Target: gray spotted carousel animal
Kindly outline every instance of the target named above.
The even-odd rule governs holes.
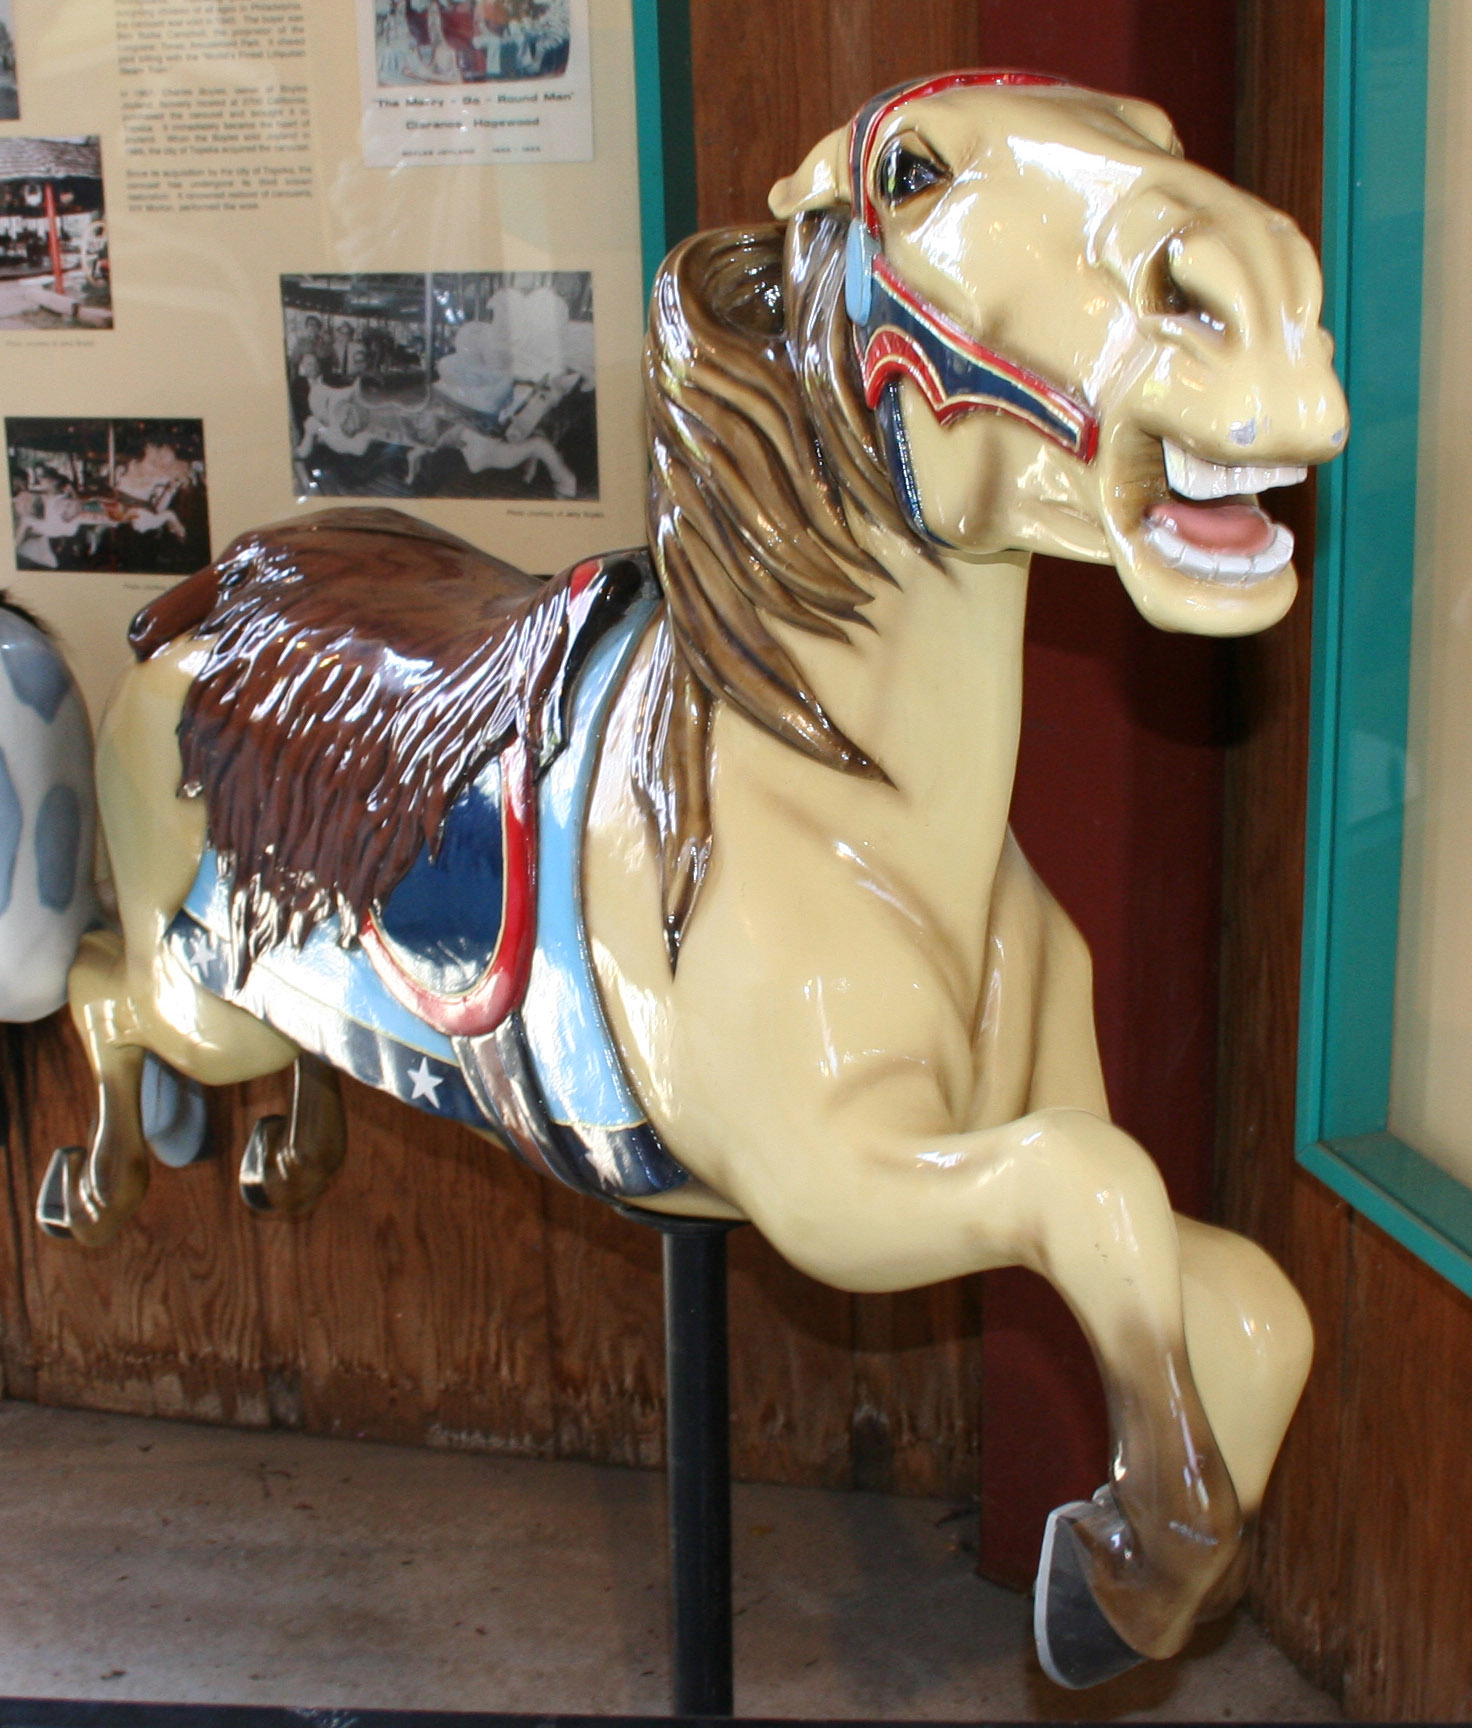
[[[968,72],[919,81],[877,97],[772,191],[773,225],[698,235],[670,256],[654,285],[646,363],[651,472],[649,545],[536,580],[427,525],[389,511],[334,511],[255,531],[138,618],[131,669],[100,726],[99,784],[122,930],[87,935],[70,983],[101,1101],[90,1146],[58,1155],[41,1209],[49,1228],[97,1243],[123,1226],[147,1183],[136,1093],[145,1050],[209,1085],[295,1068],[293,1116],[253,1135],[241,1183],[251,1201],[289,1211],[316,1200],[344,1152],[336,1070],[473,1126],[580,1190],[655,1214],[751,1220],[794,1265],[845,1290],[888,1292],[1005,1264],[1032,1267],[1061,1291],[1094,1348],[1113,1432],[1109,1482],[1048,1522],[1035,1623],[1044,1668],[1072,1686],[1175,1651],[1241,1594],[1255,1516],[1312,1351],[1304,1305],[1269,1258],[1243,1238],[1176,1215],[1147,1152],[1110,1121],[1094,1038],[1088,952],[1009,834],[1028,568],[1034,550],[1113,566],[1142,614],[1163,628],[1228,636],[1271,626],[1294,599],[1293,541],[1257,498],[1337,453],[1347,432],[1312,250],[1287,218],[1183,159],[1168,118],[1154,107],[1024,75]]]
[[[93,878],[97,831],[91,732],[82,696],[54,638],[36,616],[0,590],[0,1022],[23,1023],[42,1019],[66,1004],[68,975],[84,933],[104,922]],[[176,1165],[192,1162],[203,1150],[205,1122],[202,1094],[151,1057],[140,1085],[147,1140],[161,1160]]]
[[[0,1020],[26,1023],[49,1015],[67,1001],[67,975],[83,932],[100,919],[92,880],[96,822],[90,729],[83,701],[70,672],[51,636],[31,614],[0,592],[0,854]]]

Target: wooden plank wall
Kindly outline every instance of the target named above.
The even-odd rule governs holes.
[[[1220,1167],[1223,1218],[1262,1241],[1290,1271],[1313,1312],[1319,1342],[1316,1364],[1265,1509],[1252,1603],[1268,1631],[1313,1678],[1340,1697],[1353,1718],[1466,1721],[1472,1714],[1472,1570],[1463,1559],[1472,1485],[1472,1304],[1295,1165],[1293,1120],[1310,650],[1308,606],[1302,601],[1286,624],[1237,650],[1238,733],[1229,759]],[[1244,11],[1241,178],[1316,232],[1321,196],[1323,0],[1251,0]],[[1312,511],[1304,503],[1298,523],[1307,565]]]
[[[658,1237],[531,1175],[475,1138],[349,1083],[350,1158],[335,1187],[311,1219],[293,1226],[251,1218],[233,1193],[233,1161],[256,1115],[282,1106],[280,1085],[265,1082],[216,1100],[214,1130],[230,1156],[186,1172],[159,1171],[138,1220],[115,1245],[93,1253],[40,1238],[30,1215],[51,1147],[82,1138],[89,1112],[84,1066],[70,1026],[62,1018],[4,1036],[3,1084],[8,1112],[0,1235],[0,1363],[10,1396],[167,1416],[526,1454],[650,1464],[662,1459],[662,1361]],[[976,1489],[980,1386],[979,1294],[975,1280],[900,1297],[853,1300],[801,1278],[746,1229],[732,1238],[734,1465],[747,1478],[965,1496]],[[874,90],[912,74],[976,60],[978,39],[971,10],[940,0],[792,0],[782,6],[703,0],[692,8],[701,222],[760,217],[768,185]]]

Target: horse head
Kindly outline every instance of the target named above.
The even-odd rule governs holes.
[[[813,212],[849,217],[844,293],[858,363],[900,506],[912,531],[946,551],[974,557],[1016,548],[1114,564],[1141,613],[1163,627],[1224,635],[1262,629],[1283,615],[1296,592],[1291,536],[1258,506],[1256,494],[1301,479],[1308,465],[1336,455],[1346,437],[1347,406],[1331,367],[1332,341],[1319,325],[1322,287],[1312,248],[1288,218],[1184,159],[1168,118],[1155,107],[1018,73],[950,73],[883,94],[816,147],[796,173],[772,189],[772,211],[782,219]]]

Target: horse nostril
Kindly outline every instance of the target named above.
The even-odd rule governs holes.
[[[1161,297],[1163,310],[1177,316],[1187,316],[1197,314],[1201,309],[1199,303],[1181,284],[1167,265]]]

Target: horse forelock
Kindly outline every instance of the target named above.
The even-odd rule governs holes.
[[[901,519],[856,368],[843,303],[844,221],[822,212],[781,225],[703,232],[673,252],[655,283],[646,356],[646,390],[651,456],[648,538],[667,606],[657,650],[649,662],[634,770],[635,787],[658,837],[666,940],[673,964],[711,855],[709,721],[716,703],[731,702],[763,730],[834,769],[876,777],[883,771],[826,715],[799,662],[774,635],[773,624],[844,639],[887,571],[860,544],[864,528],[879,528],[933,557]]]

